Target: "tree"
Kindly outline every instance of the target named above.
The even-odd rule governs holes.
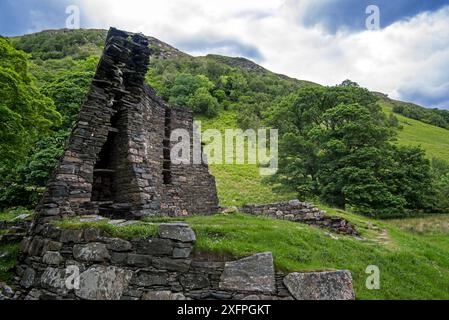
[[[376,103],[376,97],[364,89],[353,86],[339,86],[328,88],[304,88],[280,101],[270,112],[270,124],[280,130],[281,136],[279,155],[279,171],[271,178],[271,182],[280,183],[296,191],[302,197],[318,196],[323,202],[342,208],[351,208],[358,212],[372,216],[397,216],[403,214],[405,209],[423,209],[428,205],[431,185],[429,162],[420,148],[396,147],[390,142],[394,136],[386,118]]]
[[[186,103],[195,113],[199,114],[203,114],[209,117],[212,117],[217,115],[219,111],[219,105],[217,99],[211,95],[209,91],[205,87],[201,87],[195,91],[194,95],[189,98]]]
[[[214,85],[206,76],[202,75],[194,75],[186,73],[181,73],[176,76],[173,86],[169,89],[169,101],[170,103],[182,106],[186,106],[189,99],[195,94],[198,89],[203,88],[208,91],[212,89]]]
[[[360,87],[359,84],[355,82],[348,79],[344,80],[339,86],[346,87]]]
[[[29,149],[37,139],[50,133],[54,127],[58,126],[61,122],[61,116],[56,110],[52,100],[41,94],[31,79],[28,70],[27,56],[23,53],[13,48],[8,40],[0,37],[0,82],[2,85],[0,88],[0,145],[1,153],[0,166],[10,166],[24,159]]]

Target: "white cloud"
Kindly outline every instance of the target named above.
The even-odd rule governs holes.
[[[383,30],[330,34],[318,27],[308,28],[298,22],[298,12],[305,12],[311,1],[296,2],[273,0],[264,1],[254,0],[242,1],[220,0],[213,1],[191,0],[154,1],[142,0],[81,0],[83,13],[90,18],[92,27],[106,28],[112,26],[153,36],[174,45],[191,42],[231,40],[259,50],[263,57],[260,62],[263,66],[275,72],[283,73],[296,78],[309,80],[328,85],[338,84],[347,77],[370,89],[387,93],[396,98],[412,98],[421,103],[427,102],[440,107],[445,104],[449,108],[448,75],[449,57],[449,6],[432,13],[423,13],[407,21],[396,22]],[[214,53],[239,55],[238,48],[221,46],[215,49]],[[196,50],[190,47],[189,53],[199,55],[209,53],[200,48]]]

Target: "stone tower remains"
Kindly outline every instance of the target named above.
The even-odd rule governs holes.
[[[182,128],[194,133],[192,112],[185,108],[170,106],[157,97],[152,89],[144,83],[151,51],[147,38],[139,34],[133,34],[111,28],[108,34],[105,47],[85,103],[81,110],[76,124],[72,132],[64,154],[52,177],[42,200],[37,209],[35,224],[41,224],[53,219],[74,215],[97,214],[122,218],[136,218],[149,215],[165,215],[176,216],[196,213],[201,214],[215,213],[218,209],[218,201],[214,177],[209,173],[207,164],[186,164],[174,165],[170,160],[170,149],[175,142],[169,140],[172,130]]]

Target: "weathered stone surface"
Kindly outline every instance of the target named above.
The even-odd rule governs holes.
[[[326,212],[321,210],[312,204],[301,202],[298,199],[270,204],[250,205],[246,205],[239,210],[247,214],[259,216],[267,216],[276,219],[286,220],[305,223],[332,230],[333,232],[356,236],[356,237],[360,236],[354,226],[348,221],[341,217],[331,216],[324,215]]]
[[[159,234],[161,238],[169,239],[184,242],[192,242],[196,241],[196,237],[193,231],[187,224],[183,223],[168,223],[166,224],[161,224],[159,227]]]
[[[150,292],[145,292],[142,297],[142,300],[186,300],[185,296],[183,294],[179,293],[173,293],[170,291],[148,291]]]
[[[192,250],[193,249],[189,247],[183,248],[177,248],[177,247],[173,249],[173,257],[176,258],[186,258],[190,257],[191,252]]]
[[[85,215],[80,218],[80,222],[96,222],[106,220],[108,219],[99,215]]]
[[[112,252],[111,255],[111,262],[116,265],[119,265],[126,264],[128,258],[128,254],[127,253],[119,252]]]
[[[209,287],[210,283],[208,278],[206,275],[202,274],[196,274],[190,273],[184,275],[180,277],[180,282],[184,288],[184,289],[191,290],[201,289]]]
[[[291,200],[287,203],[291,206],[301,206],[301,202],[297,199],[292,199],[294,200]]]
[[[32,289],[26,296],[24,299],[25,300],[39,300],[41,295],[42,295],[41,291],[37,289]]]
[[[292,273],[287,275],[284,279],[284,283],[295,299],[300,300],[351,300],[355,298],[352,282],[352,277],[350,272],[346,270],[340,270],[342,271],[322,272],[300,273]]]
[[[58,265],[62,263],[63,262],[63,258],[59,252],[49,251],[48,251],[44,254],[43,258],[43,262],[50,265]]]
[[[81,242],[83,235],[83,230],[79,230],[65,229],[61,231],[61,232],[60,242],[67,243],[71,243],[69,242],[75,243],[77,243]]]
[[[101,235],[101,233],[99,229],[97,228],[88,228],[84,230],[84,237],[85,241],[89,242],[93,242],[98,241]]]
[[[34,237],[31,242],[29,247],[28,252],[30,256],[37,256],[41,255],[45,243],[44,240],[40,237]]]
[[[156,286],[166,286],[168,283],[168,279],[167,274],[163,273],[158,273],[146,272],[142,271],[137,274],[134,275],[131,281],[131,283],[135,284],[139,286],[147,287]]]
[[[259,253],[249,257],[226,263],[223,273],[220,279],[219,288],[225,290],[229,290],[257,292],[270,293],[275,291],[275,275],[273,262],[273,258],[271,252],[264,253]]]
[[[119,300],[128,286],[130,280],[132,276],[132,271],[112,266],[94,266],[80,274],[80,286],[78,290],[75,290],[75,295],[83,299],[92,300]]]
[[[152,260],[152,264],[156,269],[160,270],[177,271],[182,272],[186,272],[189,270],[190,266],[191,260],[187,259],[182,259],[160,258],[155,258]]]
[[[46,289],[59,294],[65,294],[69,291],[66,285],[66,274],[65,269],[61,269],[50,267],[48,267],[43,273],[41,277],[41,286]]]
[[[137,252],[139,253],[151,255],[171,255],[173,251],[173,242],[168,239],[152,238],[150,239],[143,239],[138,241],[137,244]]]
[[[118,252],[123,252],[130,251],[132,248],[132,244],[128,241],[118,238],[107,238],[107,247],[110,251],[111,250]]]
[[[127,264],[130,266],[143,267],[147,267],[151,265],[152,261],[152,257],[147,255],[135,254],[131,254],[131,253],[127,255]]]
[[[46,241],[43,247],[43,252],[52,251],[57,251],[61,250],[63,244],[60,242],[58,242],[50,240],[48,241]]]
[[[11,287],[7,285],[4,283],[0,282],[0,301],[3,300],[9,300],[14,297],[14,292]]]
[[[20,283],[21,286],[27,289],[33,286],[35,279],[36,272],[31,268],[26,268],[22,276]]]
[[[22,214],[17,216],[12,220],[15,221],[25,220],[28,219],[31,215],[29,214]]]
[[[232,207],[227,207],[222,209],[221,212],[221,213],[226,215],[227,214],[235,213],[238,212],[238,208],[235,206],[230,206]]]
[[[96,262],[109,261],[110,257],[109,253],[105,244],[101,243],[97,243],[90,243],[83,245],[75,245],[73,248],[73,252],[74,258],[84,261],[91,262]]]

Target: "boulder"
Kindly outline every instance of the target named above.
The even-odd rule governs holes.
[[[65,269],[61,269],[50,267],[48,267],[43,273],[41,277],[41,286],[49,291],[54,292],[60,294],[67,294],[68,290],[66,283],[66,273]]]
[[[351,300],[355,299],[352,282],[352,277],[350,272],[346,270],[339,270],[341,271],[321,272],[299,273],[291,273],[286,276],[283,281],[285,285],[294,298],[298,300]]]
[[[44,254],[43,258],[43,262],[46,264],[51,265],[58,265],[63,262],[64,259],[63,258],[59,252],[49,251],[48,251]]]
[[[219,286],[223,290],[228,290],[248,292],[255,292],[270,293],[275,292],[275,274],[273,262],[273,258],[271,252],[264,253],[258,253],[252,256],[235,261],[225,263],[224,271],[221,276]]]
[[[226,207],[221,210],[221,213],[226,215],[227,214],[236,213],[238,212],[238,208],[236,206],[232,206],[230,207]]]
[[[73,248],[73,255],[75,259],[77,259],[88,262],[98,262],[109,261],[110,257],[109,253],[105,244],[101,243],[97,243],[90,243],[83,245],[75,245]]]
[[[15,221],[22,221],[27,219],[32,215],[30,214],[21,214],[17,216],[12,220]]]
[[[290,206],[299,207],[303,204],[297,199],[293,199],[293,200],[288,201],[288,203]]]
[[[194,231],[190,228],[188,224],[184,223],[166,223],[159,226],[159,234],[161,238],[169,239],[178,241],[183,242],[192,242],[196,241],[196,237]]]
[[[80,274],[80,282],[79,289],[75,290],[75,294],[80,298],[90,300],[119,300],[128,286],[129,282],[132,277],[132,271],[112,266],[94,266]]]
[[[21,279],[20,284],[22,287],[27,289],[33,286],[35,278],[36,272],[31,268],[26,268],[23,274]]]
[[[14,294],[14,292],[11,287],[2,282],[0,282],[0,301],[3,300],[8,300],[13,298]]]

